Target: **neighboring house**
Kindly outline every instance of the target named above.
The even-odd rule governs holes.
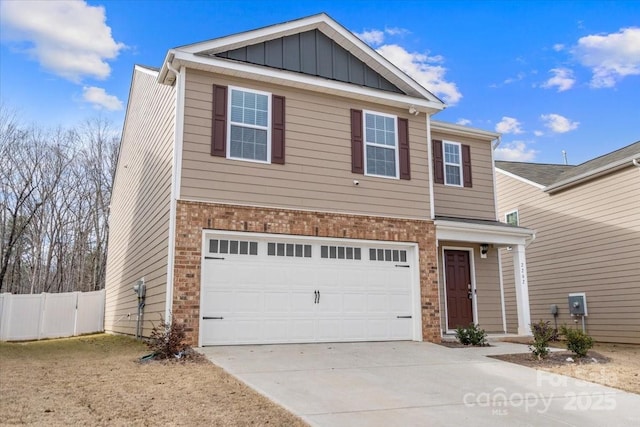
[[[135,66],[112,197],[107,275],[106,331],[134,334],[138,302],[132,286],[143,279],[147,287],[142,335],[169,315],[185,325],[191,345],[378,340],[440,340],[442,334],[475,321],[490,332],[505,332],[506,318],[497,247],[512,246],[514,262],[523,267],[515,277],[519,331],[526,334],[530,323],[524,247],[533,232],[497,221],[492,143],[499,134],[431,120],[445,104],[324,13],[311,17],[169,50],[160,69]]]
[[[598,341],[640,343],[640,162],[640,141],[577,166],[538,164],[496,161],[498,198],[501,217],[506,221],[536,230],[536,239],[527,249],[531,317],[533,321],[541,320],[572,325],[576,320],[581,328],[582,318],[570,316],[568,299],[570,293],[585,293],[587,313],[585,319],[586,331]],[[512,269],[510,257],[506,257],[503,261],[506,307],[511,307],[514,300],[509,273]],[[508,331],[516,331],[515,311],[507,310]],[[559,307],[556,320],[551,312],[551,305]]]

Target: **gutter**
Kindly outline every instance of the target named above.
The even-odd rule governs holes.
[[[640,168],[640,161],[639,163],[638,159],[633,158],[635,159],[632,159],[632,161],[633,165],[637,167],[638,168]]]
[[[611,163],[601,167],[562,181],[558,182],[546,187],[544,191],[549,193],[553,193],[560,190],[587,180],[592,179],[609,172],[628,166],[629,162],[638,167],[638,160],[634,157],[627,157],[627,158]]]

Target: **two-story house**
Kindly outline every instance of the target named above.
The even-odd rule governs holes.
[[[134,334],[139,302],[131,286],[144,280],[146,290],[141,327],[144,335],[164,317],[184,323],[192,345],[389,340],[439,341],[444,334],[473,322],[491,332],[506,332],[504,297],[497,247],[511,246],[514,265],[520,266],[514,277],[519,333],[528,333],[530,320],[524,249],[533,232],[497,221],[492,145],[499,134],[432,120],[445,106],[440,100],[327,15],[319,15],[169,50],[160,69],[135,66],[112,197],[107,272],[105,330]]]
[[[536,230],[536,239],[528,248],[531,313],[534,321],[543,320],[557,326],[577,323],[598,341],[640,344],[640,141],[578,165],[545,164],[496,161],[499,213],[506,221]],[[503,264],[508,331],[516,332],[515,310],[511,310],[515,297],[512,291],[511,258],[507,250],[502,250],[506,257]],[[569,296],[582,296],[586,316],[571,314]]]

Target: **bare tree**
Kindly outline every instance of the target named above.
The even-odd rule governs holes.
[[[101,118],[88,120],[77,129],[60,129],[45,131],[34,126],[26,128],[19,125],[14,115],[4,107],[0,106],[0,292],[7,291],[17,293],[60,292],[76,290],[96,290],[104,287],[109,205],[119,139],[107,121]]]

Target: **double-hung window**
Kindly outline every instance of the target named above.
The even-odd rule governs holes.
[[[394,178],[398,178],[398,144],[397,121],[395,116],[379,113],[364,111],[364,138],[366,166],[365,173],[370,175]]]
[[[227,133],[229,140],[227,158],[238,159],[269,163],[271,156],[271,94],[267,93],[234,87],[229,87],[230,92],[228,112],[230,112],[228,124],[229,128]]]
[[[445,172],[444,176],[446,185],[462,186],[462,167],[461,144],[452,142],[445,142],[443,143],[444,153],[444,164]]]

